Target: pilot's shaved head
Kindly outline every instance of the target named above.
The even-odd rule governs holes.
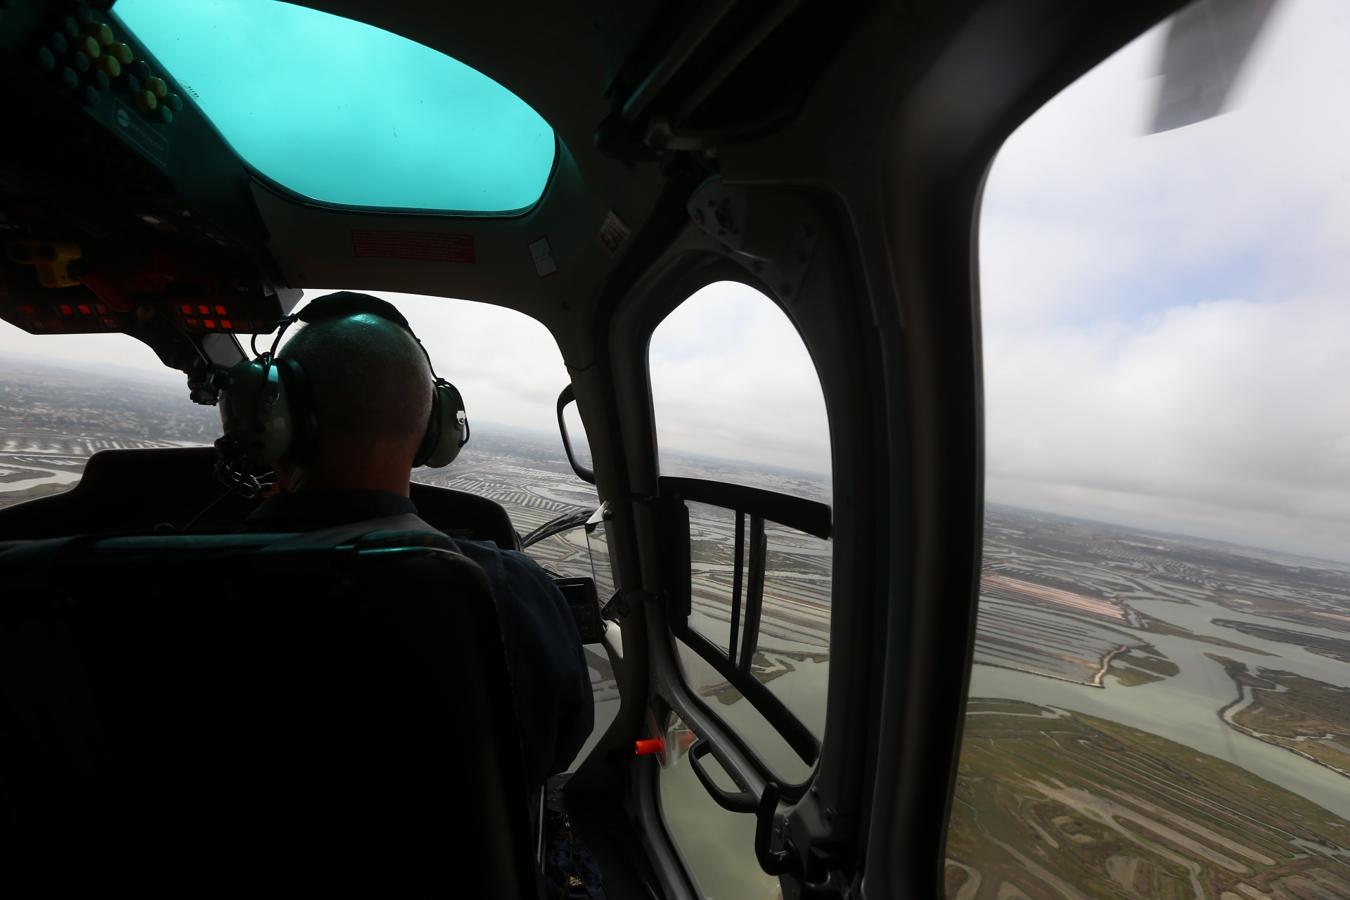
[[[410,333],[396,324],[369,312],[306,324],[284,346],[279,355],[300,362],[312,393],[319,427],[312,468],[338,470],[345,466],[355,472],[364,468],[387,465],[400,470],[405,483],[413,458],[427,427],[432,401],[432,380],[426,356]]]

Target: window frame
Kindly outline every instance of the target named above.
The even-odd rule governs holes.
[[[667,530],[665,545],[673,556],[662,565],[671,636],[687,645],[719,673],[765,718],[805,764],[814,767],[820,759],[822,743],[776,695],[748,671],[749,658],[743,646],[740,660],[731,658],[689,623],[692,607],[692,582],[689,521],[686,501],[704,503],[736,513],[735,579],[738,588],[748,581],[752,587],[744,594],[747,636],[749,621],[762,604],[764,558],[752,548],[749,578],[744,577],[745,516],[750,516],[752,534],[757,519],[761,536],[765,519],[825,540],[831,537],[832,510],[825,504],[745,485],[671,476],[659,477],[659,501]],[[742,595],[739,589],[733,595],[732,644],[735,649]],[[805,784],[783,784],[785,797],[799,796]],[[771,769],[747,743],[747,748],[765,772]],[[759,598],[755,596],[756,571],[759,584]]]

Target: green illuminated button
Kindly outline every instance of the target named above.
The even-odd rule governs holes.
[[[144,112],[153,112],[158,106],[158,99],[154,92],[148,89],[144,89],[135,95],[136,105]]]
[[[102,46],[96,37],[90,35],[86,35],[81,38],[76,39],[74,46],[79,50],[87,55],[90,59],[94,59],[100,56],[102,51]]]
[[[168,93],[167,83],[162,79],[156,76],[152,76],[145,80],[145,84],[146,88],[154,92],[157,98],[164,98]]]
[[[111,45],[114,41],[114,35],[111,28],[105,23],[91,21],[85,25],[84,30],[87,35],[94,38],[101,46]]]
[[[106,48],[105,53],[117,59],[122,66],[128,66],[133,62],[134,56],[132,50],[127,44],[115,42]]]
[[[97,60],[97,67],[110,78],[116,78],[120,76],[122,70],[121,64],[117,58],[111,55],[105,54]]]

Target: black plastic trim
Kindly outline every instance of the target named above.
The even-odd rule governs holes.
[[[567,459],[575,474],[582,480],[592,485],[596,485],[596,478],[593,470],[582,465],[577,460],[572,447],[564,416],[564,411],[567,405],[575,401],[575,394],[574,387],[570,382],[560,393],[557,402],[556,412],[560,432]]]
[[[823,539],[830,539],[832,532],[832,510],[828,505],[785,494],[742,485],[681,477],[661,476],[658,480],[659,496],[710,504],[737,511],[752,511],[768,520]]]
[[[672,620],[671,630],[675,637],[694,650],[743,695],[783,738],[805,764],[814,765],[819,757],[820,745],[813,733],[763,684],[746,671],[733,664],[720,649],[705,637],[688,626],[687,620]]]

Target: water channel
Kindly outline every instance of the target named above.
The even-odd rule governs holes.
[[[1264,779],[1285,788],[1343,818],[1350,819],[1350,781],[1330,769],[1229,727],[1219,718],[1219,711],[1238,697],[1237,687],[1220,664],[1205,654],[1222,656],[1257,667],[1287,671],[1334,685],[1350,687],[1350,665],[1311,653],[1299,646],[1266,640],[1212,624],[1211,619],[1221,618],[1345,638],[1345,634],[1233,611],[1205,600],[1190,606],[1168,601],[1130,599],[1129,605],[1148,615],[1196,632],[1276,655],[1267,656],[1180,637],[1141,633],[1155,648],[1181,668],[1177,676],[1134,687],[1123,687],[1108,677],[1106,688],[1095,688],[979,664],[973,667],[969,696],[1016,699],[1093,715],[1146,731],[1232,763]]]

